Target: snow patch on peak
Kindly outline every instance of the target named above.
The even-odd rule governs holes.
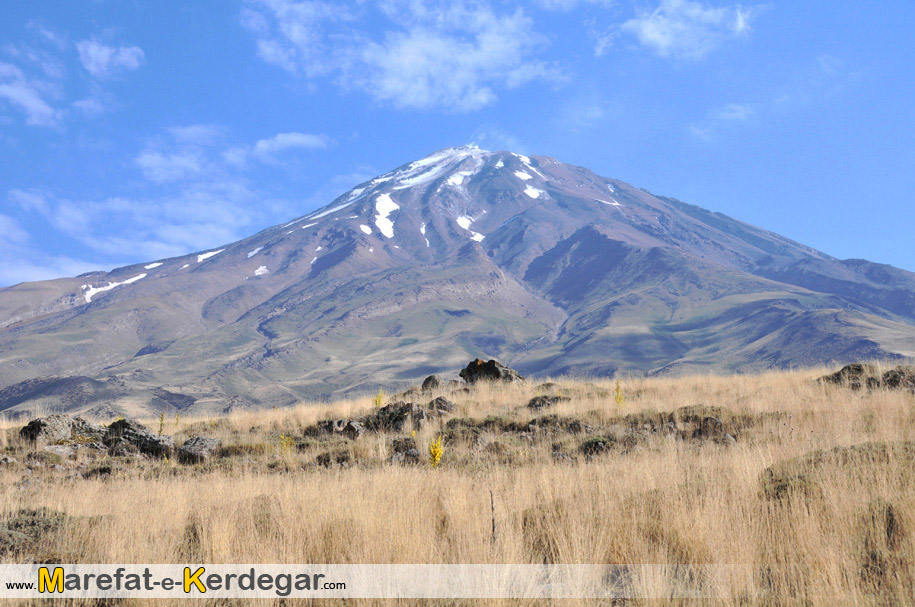
[[[359,226],[362,231],[363,232],[368,235],[372,235],[372,231],[371,228],[367,225],[363,224]]]
[[[425,235],[426,231],[426,224],[424,223],[422,223],[420,227],[421,234]]]
[[[514,175],[520,179],[525,181],[533,179],[533,177],[529,174],[525,172],[521,171],[515,171]]]
[[[542,190],[540,190],[529,185],[525,188],[524,193],[528,196],[533,199],[537,199],[546,193]]]
[[[471,239],[478,242],[482,241],[486,237],[481,234],[470,229],[471,224],[475,221],[473,218],[466,216],[460,216],[456,218],[456,221],[460,227],[470,232],[471,234]]]
[[[197,255],[197,262],[200,263],[224,251],[226,249],[222,249],[213,251]]]
[[[391,198],[389,194],[380,194],[376,200],[375,206],[377,214],[375,218],[375,225],[384,236],[390,239],[394,236],[393,227],[393,221],[389,219],[389,214],[400,208]]]
[[[120,286],[134,283],[146,277],[148,275],[144,273],[121,282],[114,282],[102,287],[92,287],[88,285],[83,285],[85,301],[88,305],[96,294],[108,291]]]
[[[264,265],[258,267],[255,271],[255,276],[260,276],[265,275],[269,273],[269,271],[266,266],[262,266]]]
[[[461,171],[451,175],[448,179],[446,183],[452,186],[459,186],[463,184],[465,177],[469,177],[473,175],[473,171]]]
[[[504,162],[501,158],[497,163],[494,168],[496,169],[500,169],[505,167]]]
[[[608,205],[619,207],[622,206],[619,202],[615,201],[607,201],[599,199],[597,199],[597,201],[602,203]]]
[[[259,252],[263,250],[264,246],[261,246],[247,253],[247,258],[249,259],[254,256],[258,254]]]
[[[163,263],[161,262],[155,262],[144,266],[144,270],[145,269],[149,270],[157,268],[163,265]]]

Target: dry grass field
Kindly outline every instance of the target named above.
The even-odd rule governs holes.
[[[479,385],[468,392],[438,391],[410,399],[423,406],[441,393],[456,404],[453,412],[428,419],[414,435],[409,425],[399,432],[366,432],[357,440],[315,433],[314,424],[325,419],[350,419],[372,411],[372,398],[208,419],[142,420],[155,432],[160,424],[178,443],[195,434],[222,439],[217,458],[190,466],[168,459],[113,457],[83,448],[63,457],[21,440],[13,425],[0,435],[0,452],[18,461],[0,467],[0,525],[30,509],[46,508],[44,530],[37,545],[0,555],[4,562],[167,563],[625,563],[740,564],[751,574],[727,581],[728,605],[902,605],[915,603],[915,399],[908,391],[856,390],[816,382],[826,369],[749,376],[622,380],[619,400],[614,382],[559,378],[552,387],[536,383]],[[391,462],[393,440],[413,438],[422,460],[412,464]],[[558,395],[569,399],[538,411],[526,406],[537,395]],[[443,455],[437,468],[429,464],[429,443],[442,435]],[[154,601],[126,601],[131,605],[159,604]]]

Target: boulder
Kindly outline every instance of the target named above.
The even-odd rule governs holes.
[[[364,425],[358,421],[351,420],[343,427],[342,433],[351,440],[358,440],[364,432]]]
[[[125,419],[120,419],[108,426],[103,441],[110,451],[131,451],[130,447],[134,447],[141,454],[154,457],[170,456],[174,451],[174,442],[172,437],[167,435],[157,435],[141,424],[133,420]]]
[[[911,367],[903,367],[901,366],[884,373],[880,380],[880,384],[884,387],[891,389],[905,389],[911,391],[915,391],[915,368]]]
[[[562,402],[567,402],[571,400],[569,397],[561,396],[536,396],[528,402],[527,407],[533,410],[538,410],[550,407]]]
[[[523,381],[524,379],[518,372],[505,366],[494,360],[484,361],[480,359],[476,359],[468,364],[459,374],[462,379],[469,383],[475,383],[481,381],[493,381],[514,382]]]
[[[724,425],[721,420],[716,417],[709,416],[702,419],[697,425],[692,434],[692,439],[713,439],[721,437],[725,434]]]
[[[611,437],[597,436],[589,439],[582,443],[579,448],[582,454],[592,457],[594,456],[611,450],[616,443],[615,439]]]
[[[431,392],[438,389],[442,386],[442,382],[440,378],[436,375],[429,375],[423,382],[421,387],[423,392]]]
[[[323,420],[317,423],[319,432],[323,434],[332,434],[341,433],[349,422],[349,420]]]
[[[221,447],[222,443],[219,439],[200,436],[194,436],[183,443],[177,450],[177,456],[180,463],[188,464],[203,463],[213,458],[217,450]]]
[[[66,415],[52,415],[47,417],[32,420],[19,431],[21,437],[32,442],[47,443],[64,443],[69,441],[78,442],[93,442],[101,440],[106,432],[102,427],[87,421],[79,417],[73,417]]]
[[[315,460],[315,463],[320,466],[327,467],[333,467],[337,466],[344,467],[348,467],[351,462],[351,455],[348,451],[342,450],[337,450],[339,451],[327,452],[318,455]]]
[[[412,449],[416,449],[416,444],[414,438],[395,438],[392,443],[392,453],[403,453]]]
[[[432,400],[428,405],[428,410],[439,412],[453,412],[455,405],[452,401],[440,396]]]
[[[419,450],[414,448],[401,452],[396,452],[393,454],[391,459],[392,463],[405,465],[410,464],[417,464],[421,463],[421,456]]]
[[[409,420],[413,430],[420,430],[424,424],[427,418],[426,412],[420,407],[411,403],[396,402],[383,406],[375,414],[365,417],[362,422],[368,430],[376,431],[401,432]]]

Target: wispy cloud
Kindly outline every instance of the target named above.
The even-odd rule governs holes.
[[[608,7],[615,4],[617,0],[536,0],[535,3],[537,6],[546,10],[552,10],[568,12],[577,8],[582,5],[595,5]]]
[[[203,161],[199,154],[189,151],[182,151],[174,153],[144,152],[138,155],[135,160],[136,165],[140,168],[146,178],[158,183],[162,183],[180,180],[201,173],[204,167]]]
[[[713,7],[697,1],[687,0],[662,0],[656,10],[644,12],[620,25],[622,30],[635,36],[640,44],[660,56],[693,59],[702,58],[727,40],[743,36],[749,33],[752,21],[759,8],[745,8],[740,5]]]
[[[519,8],[501,14],[485,2],[419,2],[415,0],[379,0],[377,7],[387,21],[380,36],[375,34],[360,20],[359,5],[305,0],[251,0],[242,14],[242,22],[257,37],[257,53],[264,61],[309,78],[326,76],[342,88],[359,90],[377,101],[400,108],[419,109],[439,108],[455,112],[467,112],[487,106],[497,98],[499,90],[513,88],[535,81],[555,82],[562,79],[558,69],[535,58],[536,51],[547,45],[547,39],[535,32],[533,21]]]
[[[106,45],[95,40],[82,40],[76,44],[81,64],[92,76],[102,79],[107,78],[120,71],[135,70],[145,63],[145,55],[141,48],[134,46],[123,46],[115,47]]]
[[[46,99],[47,94],[51,87],[48,83],[26,75],[20,68],[10,63],[0,62],[0,99],[25,114],[27,124],[37,126],[56,126],[64,115],[62,111],[53,107]]]
[[[745,121],[752,117],[755,113],[754,108],[748,104],[738,104],[732,103],[717,109],[713,112],[713,117],[719,120],[730,121]]]
[[[270,138],[258,140],[253,147],[252,154],[262,160],[269,160],[274,158],[276,154],[292,149],[324,149],[332,142],[327,136],[301,133],[297,132],[278,133]]]

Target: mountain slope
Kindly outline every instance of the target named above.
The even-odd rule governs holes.
[[[82,377],[117,383],[118,389],[84,390],[76,400],[66,391],[43,390],[42,407],[147,411],[182,403],[198,411],[291,404],[305,398],[327,398],[455,368],[475,356],[495,356],[529,373],[679,373],[691,370],[755,370],[861,358],[915,356],[915,273],[859,260],[841,261],[765,230],[550,159],[468,147],[443,150],[359,185],[320,210],[214,250],[81,276],[0,289],[0,388],[9,387],[16,398],[0,398],[0,409],[12,413],[35,406],[16,385],[40,377]],[[161,398],[162,391],[187,398]]]

